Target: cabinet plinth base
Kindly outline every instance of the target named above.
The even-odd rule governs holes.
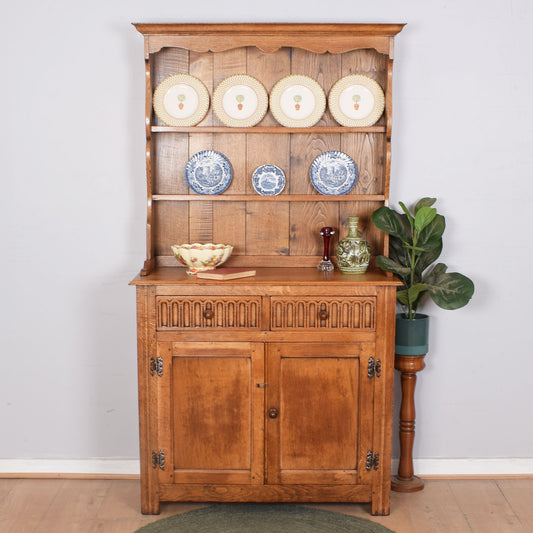
[[[396,492],[416,492],[424,489],[424,481],[417,476],[413,476],[408,479],[403,479],[397,476],[393,476],[391,480],[391,489]]]
[[[223,485],[201,484],[161,484],[159,496],[161,501],[188,502],[257,502],[272,503],[277,502],[310,503],[323,502],[368,503],[372,502],[372,487],[368,485]],[[383,500],[388,503],[387,497]]]

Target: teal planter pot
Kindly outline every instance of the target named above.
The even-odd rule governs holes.
[[[429,316],[422,314],[416,314],[414,319],[410,320],[402,314],[396,314],[396,321],[395,352],[397,355],[416,356],[427,354],[428,350],[429,324]]]

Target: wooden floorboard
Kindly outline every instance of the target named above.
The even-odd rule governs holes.
[[[517,480],[499,480],[498,485],[503,494],[513,511],[519,519],[526,532],[533,532],[533,479],[519,479]]]
[[[3,480],[3,488],[11,484],[10,488],[0,502],[0,532],[34,532],[39,527],[60,490],[64,481],[50,480],[34,480],[30,481],[20,480]]]
[[[498,481],[468,480],[461,481],[451,481],[450,485],[460,507],[473,531],[483,531],[487,533],[532,533],[525,530],[520,519],[508,502],[499,486]]]
[[[0,532],[5,533],[132,533],[142,526],[159,519],[202,507],[207,504],[166,503],[161,505],[161,514],[157,516],[145,516],[140,513],[140,484],[138,480],[18,479],[0,479]],[[381,524],[398,533],[533,533],[533,479],[487,480],[426,480],[424,491],[409,494],[393,492],[391,496],[391,515],[383,517],[370,516],[370,504],[317,504],[316,507],[361,517]]]

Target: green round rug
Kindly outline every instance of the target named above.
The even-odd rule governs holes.
[[[339,513],[289,504],[219,504],[191,511],[155,522],[139,529],[136,533],[394,533],[388,528],[368,520]]]

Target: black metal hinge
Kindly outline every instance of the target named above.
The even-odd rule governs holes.
[[[150,374],[153,376],[157,374],[160,378],[163,374],[163,358],[161,357],[151,357],[150,360]]]
[[[377,452],[368,451],[367,453],[366,460],[366,470],[369,471],[373,469],[373,470],[377,471],[379,468],[379,453]]]
[[[378,378],[381,376],[381,360],[379,359],[375,359],[371,356],[368,361],[367,376],[370,378],[374,377],[374,376]]]
[[[159,452],[155,451],[152,451],[152,465],[153,469],[157,469],[158,465],[161,470],[164,470],[165,466],[165,454],[164,450],[160,450]]]

